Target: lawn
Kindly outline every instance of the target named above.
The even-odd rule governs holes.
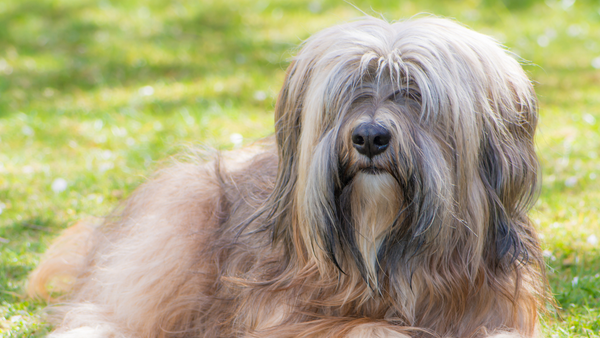
[[[550,284],[559,307],[543,317],[543,333],[550,337],[600,337],[600,1],[551,0],[539,1],[502,0],[437,1],[425,0],[320,1],[280,0],[127,0],[0,0],[0,335],[6,337],[39,337],[47,333],[42,303],[22,296],[26,277],[54,237],[75,221],[90,216],[104,216],[167,158],[192,144],[227,150],[273,133],[272,110],[288,61],[298,43],[319,29],[366,14],[397,20],[425,12],[453,18],[481,32],[492,35],[527,61],[525,69],[534,81],[540,102],[541,123],[536,140],[543,168],[543,190],[531,215],[542,234]]]

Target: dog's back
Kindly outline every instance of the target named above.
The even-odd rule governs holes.
[[[182,333],[199,332],[197,328],[210,303],[218,277],[228,272],[218,271],[217,261],[234,241],[235,230],[223,228],[223,224],[237,224],[252,214],[268,195],[274,184],[277,161],[274,153],[261,147],[262,151],[253,148],[224,154],[206,163],[199,159],[179,161],[161,171],[152,179],[141,186],[111,215],[104,220],[82,221],[65,230],[47,251],[42,261],[29,278],[28,295],[62,303],[52,308],[54,318],[62,321],[55,335],[67,337],[110,337],[114,336],[151,337]],[[252,254],[238,258],[252,264]],[[215,331],[203,333],[209,336],[221,336]]]

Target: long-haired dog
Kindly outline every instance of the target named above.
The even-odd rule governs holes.
[[[538,335],[538,313],[546,304],[544,264],[535,230],[527,215],[537,196],[539,184],[538,163],[533,144],[537,121],[536,100],[532,85],[516,60],[493,40],[445,19],[421,18],[390,24],[378,19],[366,18],[321,31],[304,42],[290,65],[275,108],[276,139],[203,161],[178,161],[135,191],[101,226],[75,225],[59,238],[30,279],[30,292],[48,298],[48,288],[58,289],[70,279],[69,290],[58,309],[62,319],[51,337],[473,337],[504,336],[533,337]]]

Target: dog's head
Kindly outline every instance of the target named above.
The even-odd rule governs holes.
[[[368,18],[324,30],[305,41],[289,68],[276,107],[276,136],[280,161],[276,187],[271,197],[270,217],[275,238],[284,241],[301,255],[314,258],[320,265],[333,264],[342,270],[355,268],[374,286],[381,274],[396,275],[399,269],[408,269],[412,258],[451,260],[464,257],[464,265],[471,268],[484,264],[493,269],[506,269],[516,259],[526,259],[529,222],[526,214],[536,196],[538,164],[534,150],[533,138],[537,120],[536,99],[530,82],[517,61],[492,39],[446,19],[428,18],[411,20],[390,24],[374,18]]]

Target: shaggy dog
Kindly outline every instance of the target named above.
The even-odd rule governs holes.
[[[531,83],[516,60],[493,40],[445,19],[425,18],[392,23],[370,17],[324,30],[305,41],[290,65],[275,108],[276,137],[251,147],[201,161],[178,161],[142,186],[99,226],[77,224],[60,237],[30,279],[30,292],[48,298],[48,287],[70,286],[58,309],[62,319],[51,337],[531,337],[538,336],[538,313],[546,300],[544,265],[537,236],[527,214],[538,194],[538,163],[534,148],[534,134],[537,122],[536,99]]]

